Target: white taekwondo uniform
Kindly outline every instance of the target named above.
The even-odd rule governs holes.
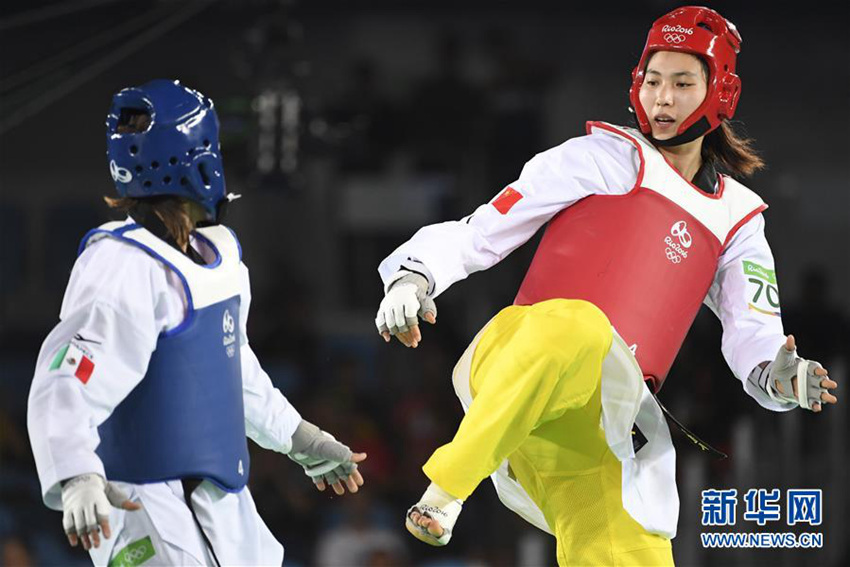
[[[61,510],[61,481],[86,473],[97,473],[109,479],[97,450],[101,440],[98,429],[142,382],[159,339],[183,324],[190,301],[181,275],[141,248],[115,238],[102,237],[89,243],[75,263],[62,305],[59,323],[45,340],[40,351],[29,398],[28,427],[45,503],[51,509]],[[112,510],[110,521],[113,537],[89,552],[96,565],[133,560],[127,553],[148,558],[148,565],[213,564],[186,502],[180,480],[147,483],[116,483],[144,507],[137,511]],[[227,565],[282,564],[283,549],[259,516],[247,485],[228,492],[206,479],[192,493],[192,507],[220,562]],[[301,420],[300,414],[273,385],[250,347],[245,331],[251,297],[248,270],[236,255],[239,273],[235,301],[242,302],[237,321],[245,433],[261,447],[284,453],[289,450],[293,433]],[[201,239],[193,233],[190,244],[211,265],[221,260],[218,252],[200,228]],[[132,219],[102,226],[113,231],[133,224]],[[144,239],[159,240],[142,228]],[[205,298],[195,297],[195,308]],[[79,362],[87,358],[85,369]]]

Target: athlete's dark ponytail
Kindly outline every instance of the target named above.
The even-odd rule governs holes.
[[[729,174],[736,177],[749,177],[755,172],[765,167],[765,163],[753,147],[753,142],[751,138],[738,136],[728,120],[724,120],[719,127],[705,136],[702,147],[702,156],[703,160],[712,164]]]
[[[127,197],[117,198],[105,196],[104,199],[110,208],[125,214],[131,214],[142,202],[150,206],[150,210],[160,219],[177,245],[184,249],[189,243],[189,235],[193,228],[192,220],[186,210],[186,201],[178,196],[157,196],[138,199]]]
[[[767,166],[753,147],[753,139],[737,135],[729,120],[724,120],[720,126],[705,136],[701,151],[703,160],[735,177],[749,177],[755,172]],[[706,82],[710,74],[709,65],[700,57],[700,61]]]

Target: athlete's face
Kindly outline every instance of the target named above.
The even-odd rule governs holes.
[[[668,139],[674,137],[680,125],[698,108],[705,98],[707,90],[707,78],[701,62],[696,56],[680,52],[660,51],[652,55],[647,64],[645,78],[640,90],[640,101],[651,125],[653,138],[660,140]]]

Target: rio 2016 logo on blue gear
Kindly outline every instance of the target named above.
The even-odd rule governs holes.
[[[229,310],[226,309],[223,316],[222,323],[222,328],[224,335],[223,340],[223,344],[226,349],[227,356],[232,359],[235,355],[235,345],[236,339],[235,332],[235,321]]]
[[[111,160],[109,166],[111,175],[114,181],[122,183],[129,183],[133,178],[132,173],[126,168],[118,166],[115,160]]]
[[[230,313],[229,310],[225,310],[222,323],[222,328],[224,333],[227,334],[233,333],[235,325],[234,319]]]

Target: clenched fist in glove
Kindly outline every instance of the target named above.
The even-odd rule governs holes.
[[[339,442],[331,435],[306,420],[302,420],[292,436],[292,448],[288,454],[289,458],[302,466],[308,476],[312,479],[318,490],[324,491],[327,485],[331,486],[336,494],[341,495],[345,493],[344,485],[351,493],[355,493],[364,482],[362,475],[357,469],[357,464],[366,459],[366,453],[354,453],[346,446]]]
[[[797,403],[800,407],[817,412],[822,411],[822,403],[837,403],[837,398],[828,391],[837,387],[837,383],[828,378],[828,372],[819,363],[803,359],[797,356],[794,335],[789,335],[786,340],[786,344],[779,349],[776,359],[763,370],[769,373],[767,393],[776,401]]]
[[[114,484],[108,482],[98,474],[90,473],[77,476],[65,481],[62,486],[63,526],[71,546],[76,546],[79,540],[86,550],[100,545],[100,529],[106,539],[111,537],[109,518],[111,506],[131,511],[141,509],[141,504],[129,500],[128,496]]]
[[[437,308],[432,298],[428,296],[428,280],[423,276],[415,272],[400,273],[398,278],[390,284],[386,294],[380,305],[376,318],[376,327],[387,343],[391,336],[395,336],[406,346],[416,348],[421,340],[421,333],[419,327],[419,317],[432,324],[436,322]]]

